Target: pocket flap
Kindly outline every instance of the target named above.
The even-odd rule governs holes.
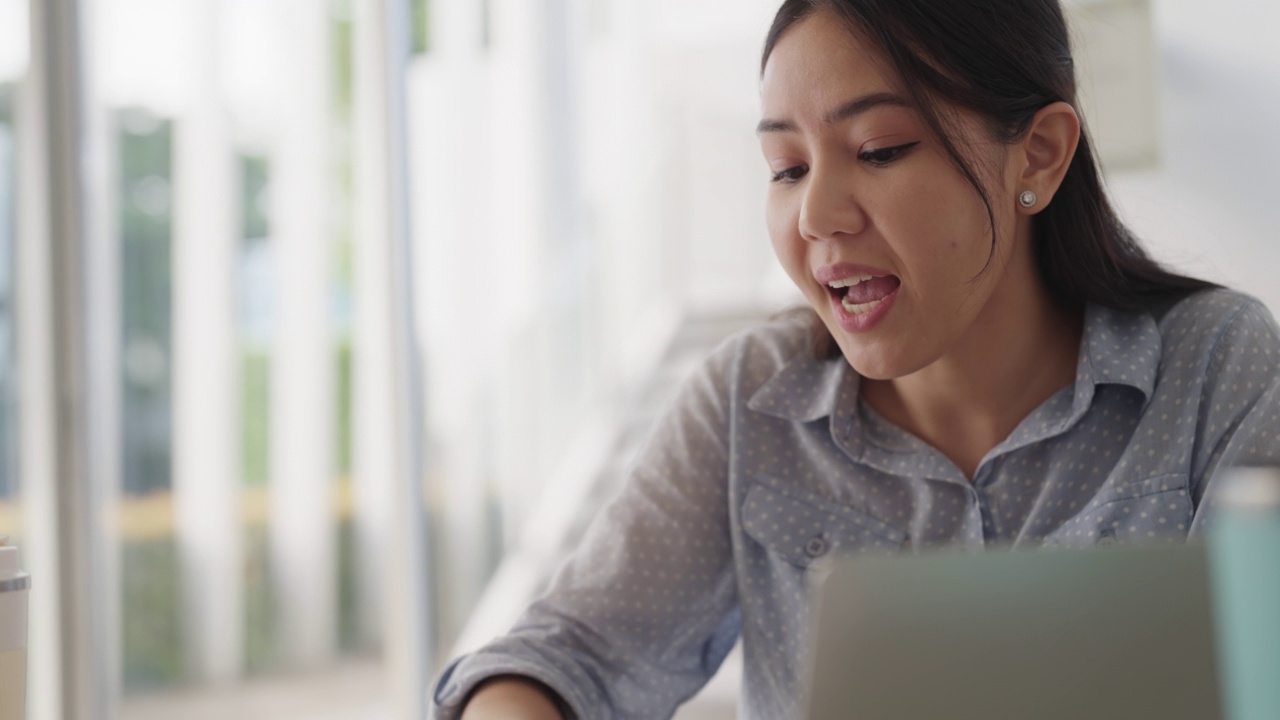
[[[1186,486],[1186,478],[1176,473],[1123,484],[1104,489],[1080,512],[1044,538],[1043,544],[1047,546],[1087,546],[1097,544],[1166,542],[1185,540],[1195,510]]]
[[[1159,493],[1185,489],[1187,484],[1187,477],[1177,474],[1167,474],[1140,481],[1124,483],[1103,489],[1095,498],[1092,504],[1099,505],[1124,500],[1138,498]]]
[[[741,514],[744,531],[759,544],[796,566],[806,567],[816,560],[832,553],[854,553],[868,550],[891,551],[900,548],[908,537],[906,533],[856,508],[834,502],[807,491],[791,488],[784,491],[764,481],[756,481],[748,490]]]

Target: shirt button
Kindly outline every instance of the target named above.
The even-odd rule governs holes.
[[[1099,539],[1097,544],[1101,546],[1112,546],[1117,544],[1117,540],[1114,535],[1107,534],[1103,536]]]
[[[807,541],[805,548],[805,554],[810,558],[818,558],[825,554],[829,548],[827,541],[821,536],[815,536]]]

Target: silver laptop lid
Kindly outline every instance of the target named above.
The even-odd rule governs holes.
[[[1198,544],[1161,547],[957,554],[952,552],[906,557],[865,557],[836,560],[818,591],[808,716],[812,720],[919,720],[924,718],[975,719],[1097,720],[1146,718],[1212,720],[1221,716],[1205,552]]]

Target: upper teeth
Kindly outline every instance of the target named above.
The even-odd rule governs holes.
[[[861,283],[865,281],[873,279],[873,276],[867,275],[859,275],[837,280],[829,281],[828,285],[832,288],[841,288],[850,287]]]

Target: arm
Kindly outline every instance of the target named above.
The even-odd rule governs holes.
[[[1201,534],[1212,515],[1216,479],[1225,468],[1248,465],[1280,465],[1280,329],[1265,307],[1254,301],[1233,317],[1218,342],[1208,369],[1197,422],[1198,445],[1205,449],[1196,457],[1191,486],[1196,508],[1191,534]]]
[[[668,716],[712,675],[737,638],[737,596],[729,518],[728,445],[731,377],[737,353],[726,345],[686,383],[639,456],[621,493],[598,515],[577,550],[553,580],[550,590],[529,608],[510,633],[452,666],[438,682],[432,717],[449,720],[460,717],[461,703],[478,683],[497,675],[523,675],[555,690],[572,713],[590,718],[647,718]]]
[[[465,706],[461,720],[566,720],[560,709],[558,699],[553,699],[549,689],[537,682],[518,676],[499,676],[480,685]]]

